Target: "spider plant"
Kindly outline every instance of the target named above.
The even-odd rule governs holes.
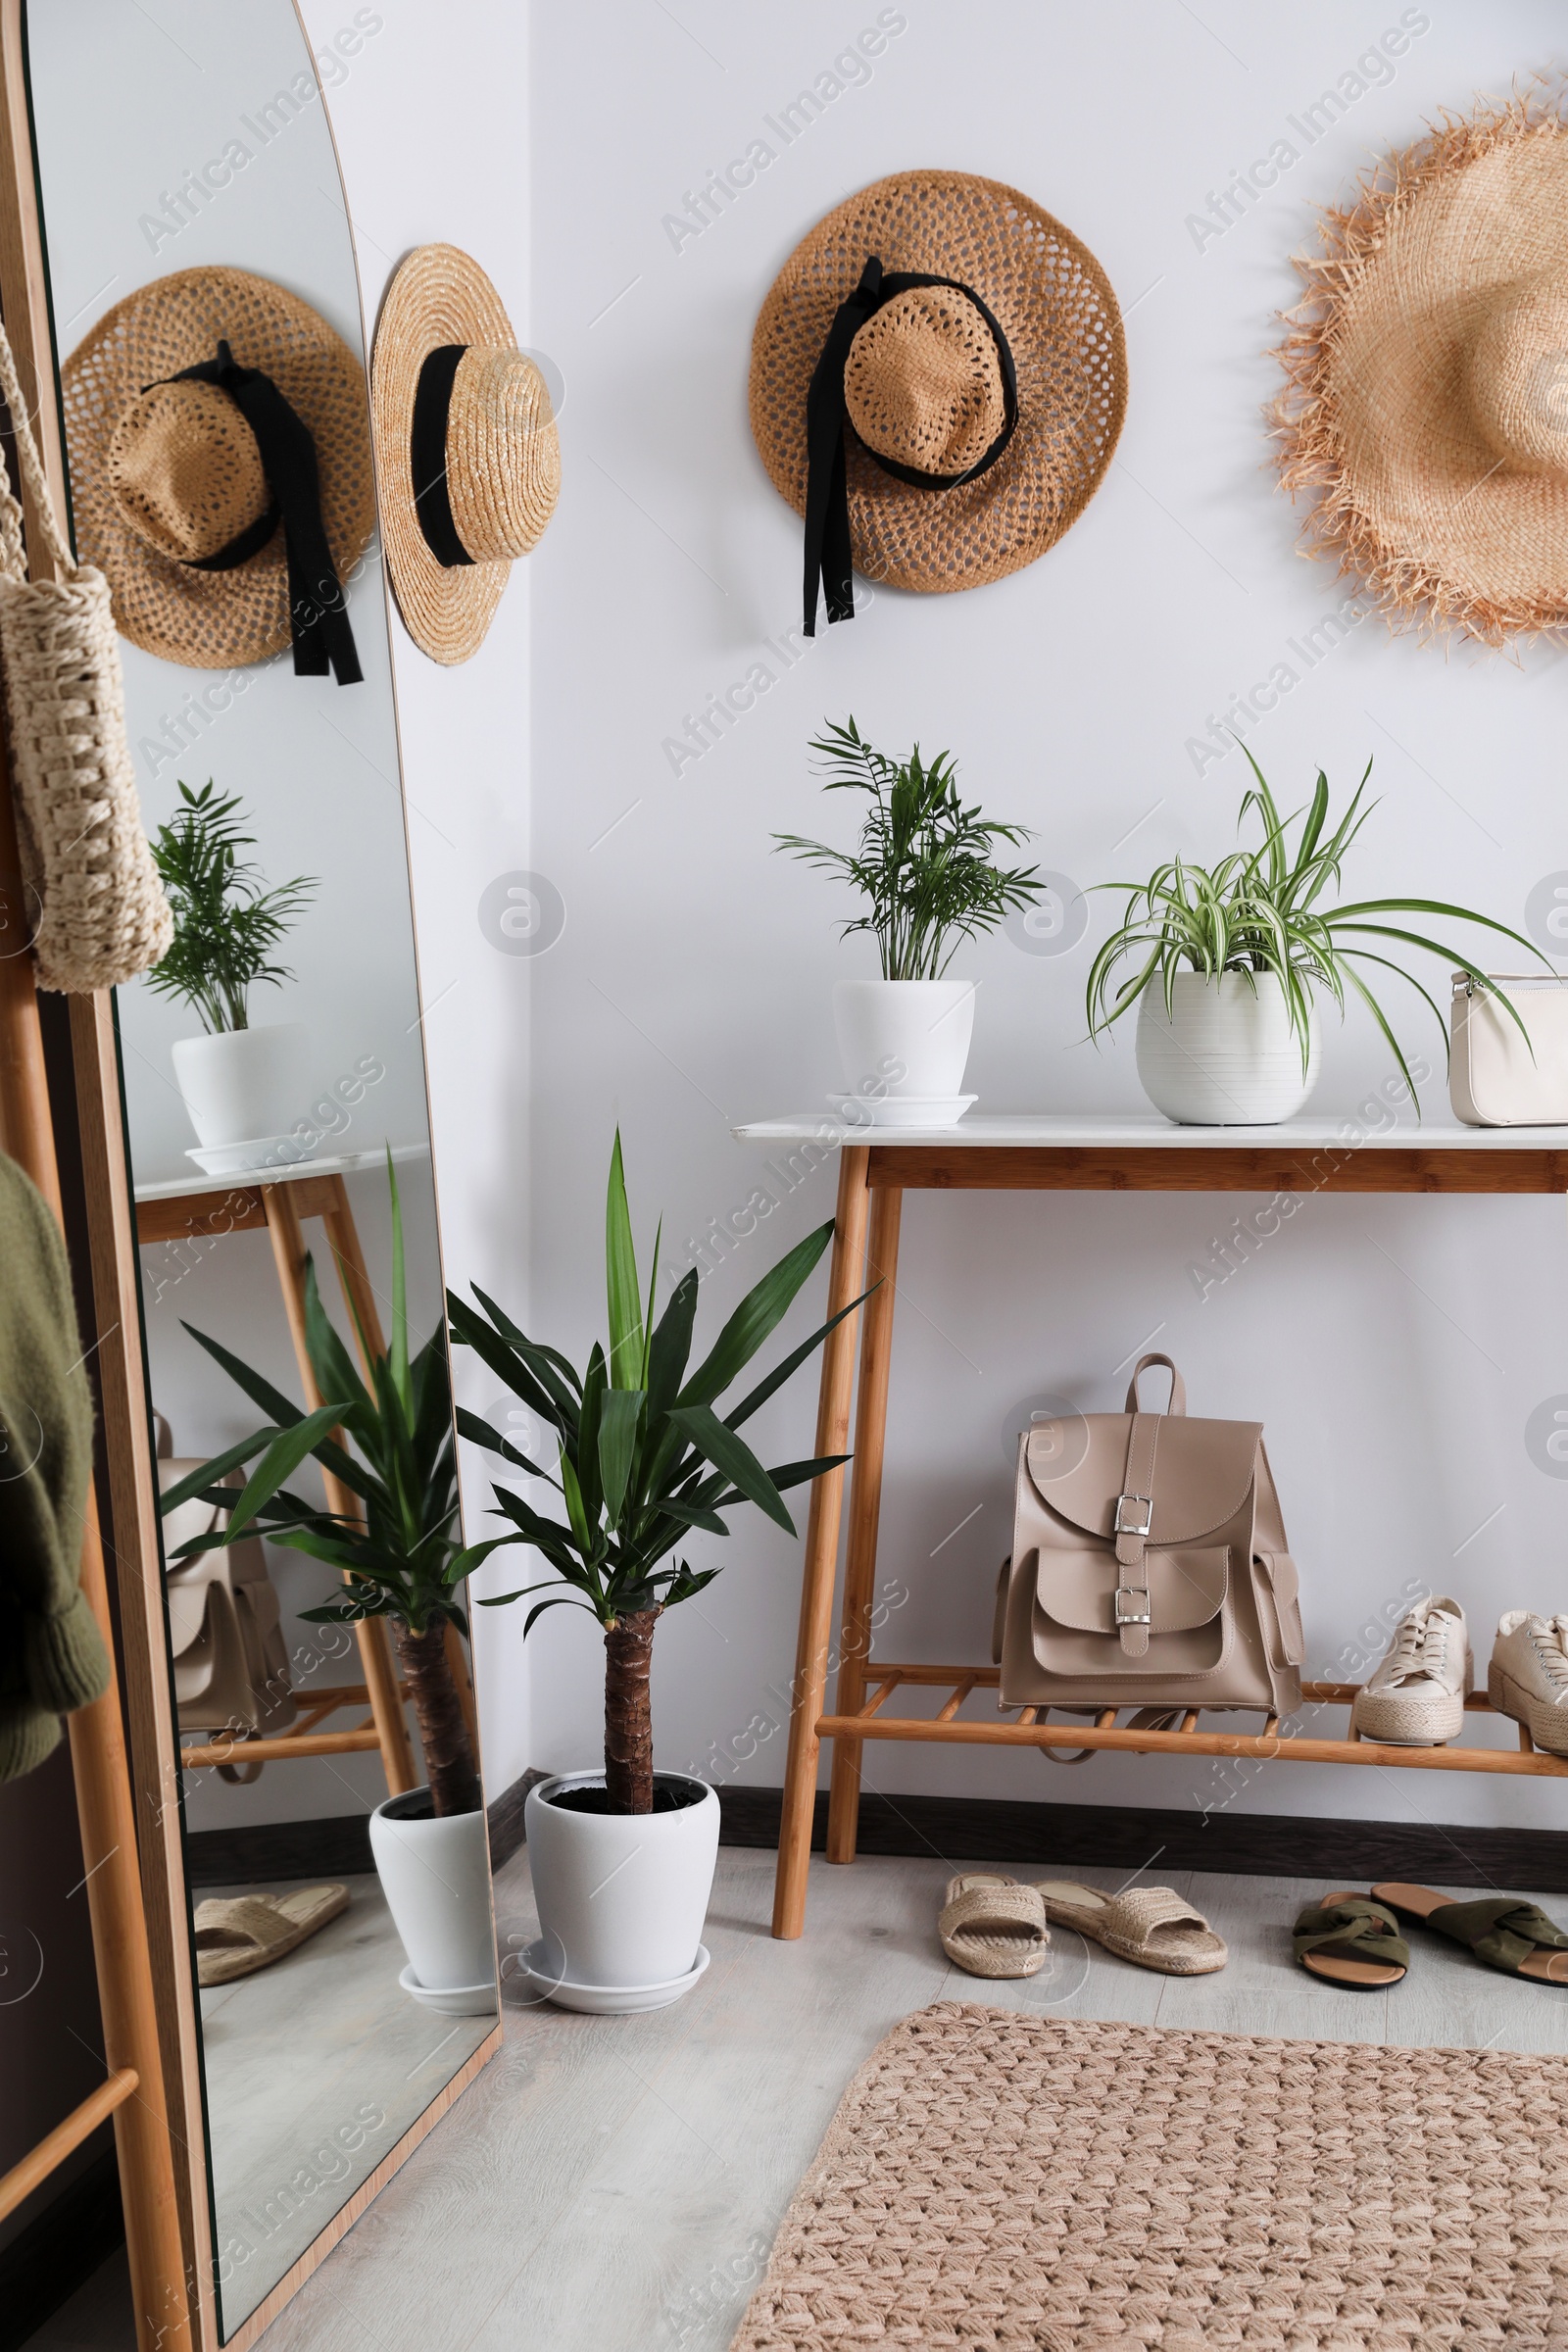
[[[866,797],[867,807],[858,853],[848,853],[793,835],[774,835],[775,846],[843,878],[869,902],[867,910],[842,924],[841,937],[867,931],[876,937],[885,980],[927,980],[942,977],[962,940],[992,932],[1011,910],[1031,904],[1038,893],[1037,868],[1000,869],[992,860],[997,844],[1019,846],[1032,836],[1023,828],[982,818],[977,805],[965,807],[956,788],[955,758],[945,751],[926,764],[916,744],[903,760],[890,758],[861,738],[852,713],[846,726],[827,721],[825,737],[811,741],[828,790],[856,791]]]
[[[279,984],[292,976],[288,968],[267,960],[316,892],[316,879],[302,876],[265,892],[260,886],[260,867],[237,855],[255,839],[240,829],[242,806],[239,796],[218,797],[213,779],[195,793],[179,781],[180,807],[150,840],[151,855],[174,916],[173,936],[162,961],[145,976],[151,989],[191,1004],[209,1032],[240,1030],[248,1027],[248,991],[258,983]]]
[[[160,1499],[165,1516],[194,1494],[229,1514],[224,1530],[190,1540],[175,1555],[181,1560],[255,1533],[342,1570],[345,1589],[327,1604],[299,1612],[306,1620],[341,1624],[387,1616],[415,1704],[434,1812],[439,1818],[477,1810],[482,1802],[475,1758],[446,1651],[446,1627],[468,1631],[458,1589],[494,1544],[462,1545],[447,1348],[442,1327],[410,1358],[404,1239],[396,1180],[388,1155],[392,1215],[392,1331],[387,1348],[372,1348],[355,1313],[355,1328],[370,1376],[364,1380],[321,1306],[314,1260],[306,1258],[305,1333],[315,1387],[326,1402],[303,1413],[259,1374],[212,1338],[185,1324],[187,1332],[270,1420],[173,1486]],[[285,1486],[311,1457],[361,1505],[318,1505]],[[240,1494],[220,1480],[260,1454]]]
[[[1548,970],[1552,968],[1532,943],[1505,924],[1456,905],[1419,898],[1388,898],[1334,904],[1347,857],[1378,802],[1363,803],[1371,760],[1341,819],[1329,830],[1330,786],[1320,768],[1307,808],[1283,818],[1260,767],[1243,745],[1255,780],[1242,798],[1237,830],[1255,814],[1263,832],[1257,847],[1238,849],[1209,868],[1175,859],[1161,865],[1145,884],[1105,883],[1094,887],[1128,894],[1122,920],[1095,956],[1088,976],[1086,1004],[1090,1037],[1106,1032],[1154,985],[1171,1014],[1176,977],[1185,968],[1215,978],[1228,971],[1245,975],[1254,989],[1263,974],[1279,982],[1305,1074],[1310,1056],[1313,992],[1329,994],[1343,1013],[1348,992],[1367,1004],[1415,1099],[1414,1081],[1387,1014],[1359,966],[1374,966],[1407,980],[1432,1010],[1447,1051],[1447,1031],[1437,1003],[1418,979],[1379,947],[1388,943],[1444,957],[1503,1005],[1524,1034],[1516,1008],[1463,951],[1384,918],[1438,915],[1478,926],[1523,948]],[[1113,988],[1117,967],[1130,960],[1135,968]]]
[[[644,1310],[617,1132],[610,1167],[606,1223],[608,1348],[595,1342],[582,1376],[558,1350],[532,1341],[475,1285],[480,1312],[454,1294],[447,1296],[453,1337],[475,1353],[556,1437],[556,1463],[536,1462],[490,1425],[460,1407],[457,1426],[465,1437],[556,1490],[564,1516],[549,1517],[522,1494],[496,1485],[497,1508],[514,1526],[498,1543],[531,1545],[551,1571],[549,1578],[480,1603],[498,1607],[543,1592],[527,1613],[525,1636],[545,1610],[564,1604],[585,1609],[603,1630],[606,1655],[605,1762],[608,1808],[623,1815],[650,1813],[654,1802],[649,1674],[654,1631],[662,1612],[696,1595],[721,1571],[668,1558],[691,1529],[727,1537],[722,1511],[748,1500],[792,1536],[796,1530],[781,1495],[848,1459],[840,1454],[765,1468],[737,1432],[808,1357],[857,1300],[808,1336],[720,1419],[713,1407],[780,1322],[832,1238],[831,1221],[795,1246],[743,1298],[695,1371],[688,1372],[699,1280],[695,1267],[681,1277],[656,1325],[659,1234]]]

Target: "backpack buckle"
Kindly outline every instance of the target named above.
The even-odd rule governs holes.
[[[1146,1539],[1151,1533],[1152,1501],[1151,1496],[1124,1493],[1116,1500],[1113,1533],[1118,1536],[1126,1534]],[[1141,1522],[1135,1514],[1141,1511]],[[1129,1511],[1135,1515],[1129,1518]]]
[[[1148,1626],[1152,1623],[1150,1595],[1146,1589],[1121,1587],[1114,1592],[1114,1621],[1117,1626]]]

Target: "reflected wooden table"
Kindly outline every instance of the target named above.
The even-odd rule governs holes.
[[[344,1180],[355,1171],[385,1169],[385,1151],[301,1161],[272,1169],[147,1184],[134,1192],[137,1240],[142,1245],[215,1242],[233,1233],[267,1229],[308,1409],[322,1403],[310,1362],[305,1334],[305,1219],[318,1217],[323,1225],[368,1382],[370,1356],[386,1348],[376,1302]],[[416,1788],[419,1778],[386,1623],[377,1617],[355,1626],[365,1682],[318,1690],[306,1702],[299,1721],[285,1733],[255,1739],[193,1740],[180,1750],[181,1766],[234,1765],[379,1749],[390,1794]],[[471,1738],[477,1738],[471,1680],[456,1628],[447,1627],[448,1649]],[[320,1474],[332,1511],[364,1520],[360,1498],[324,1468]],[[370,1714],[351,1730],[324,1731],[319,1728],[333,1714],[367,1705]],[[427,1145],[393,1147],[393,1162],[428,1159]]]
[[[1064,1746],[1568,1778],[1568,1761],[1536,1751],[1523,1726],[1517,1751],[1481,1746],[1394,1747],[1356,1739],[1299,1737],[1270,1717],[1260,1735],[1206,1730],[1192,1709],[1176,1731],[1135,1731],[1107,1706],[1091,1726],[1049,1724],[1047,1707],[963,1715],[970,1694],[1000,1692],[995,1664],[881,1662],[870,1655],[902,1201],[906,1189],[968,1193],[1006,1191],[1240,1191],[1302,1198],[1315,1193],[1568,1194],[1568,1128],[1475,1129],[1446,1120],[1416,1124],[1406,1109],[1381,1123],[1303,1117],[1271,1128],[1178,1128],[1160,1117],[966,1116],[956,1129],[876,1129],[809,1113],[736,1127],[738,1140],[771,1147],[792,1185],[838,1153],[839,1185],[826,1314],[835,1314],[874,1284],[863,1308],[837,1325],[823,1345],[814,1455],[846,1453],[855,1410],[839,1662],[834,1706],[824,1710],[844,1483],[842,1468],[813,1481],[809,1505],[772,1931],[787,1939],[803,1934],[820,1741],[833,1747],[826,1856],[842,1864],[855,1859],[863,1742],[869,1740],[1032,1747]],[[1321,1709],[1350,1706],[1356,1685],[1303,1684],[1303,1701]],[[862,1323],[858,1396],[854,1363],[856,1323]],[[932,1714],[909,1711],[915,1695],[940,1704]],[[1491,1712],[1484,1693],[1468,1699],[1471,1713]]]

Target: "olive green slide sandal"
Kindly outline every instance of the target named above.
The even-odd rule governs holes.
[[[1468,1947],[1481,1962],[1500,1972],[1551,1984],[1568,1985],[1568,1935],[1534,1904],[1511,1896],[1494,1896],[1460,1902],[1420,1886],[1392,1882],[1373,1886],[1372,1896],[1405,1918],[1413,1919]]]
[[[1303,1906],[1296,1921],[1293,1936],[1296,1959],[1304,1970],[1333,1984],[1359,1990],[1384,1989],[1401,1981],[1406,1974],[1410,1952],[1392,1910],[1377,1900],[1350,1890],[1324,1895],[1319,1903]]]

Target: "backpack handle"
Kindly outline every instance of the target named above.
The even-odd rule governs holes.
[[[1165,1353],[1156,1351],[1142,1355],[1134,1369],[1127,1394],[1124,1409],[1127,1414],[1135,1414],[1141,1410],[1138,1390],[1140,1376],[1150,1366],[1164,1366],[1170,1373],[1170,1394],[1166,1409],[1169,1414],[1186,1416],[1186,1395],[1185,1384],[1172,1359]]]

